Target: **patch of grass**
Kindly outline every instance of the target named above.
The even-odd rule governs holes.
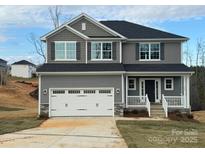
[[[38,127],[45,119],[29,118],[17,118],[17,119],[1,120],[0,121],[0,135],[2,134],[14,132],[27,129]]]
[[[6,107],[0,106],[0,111],[14,111],[25,110],[21,108],[16,108]]]
[[[128,147],[135,148],[144,148],[151,147],[160,148],[171,147],[175,148],[179,147],[181,148],[185,147],[187,148],[196,147],[194,148],[201,147],[205,147],[205,123],[183,122],[185,121],[126,121],[121,120],[116,122],[119,130],[122,136],[125,140],[128,146]]]

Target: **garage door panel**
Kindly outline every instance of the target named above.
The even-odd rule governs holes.
[[[64,89],[52,90],[51,101],[51,116],[113,116],[113,112],[114,108],[113,103],[114,105],[114,98],[113,89],[87,89],[81,88],[83,89]]]

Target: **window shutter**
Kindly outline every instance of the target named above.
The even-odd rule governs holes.
[[[139,60],[139,43],[136,43],[136,60]]]
[[[117,56],[116,58],[116,42],[113,42],[112,45],[112,59],[115,60],[116,60]]]
[[[160,59],[162,60],[166,59],[164,57],[164,43],[160,43]]]
[[[91,58],[91,42],[88,42],[87,45],[87,52],[88,60],[92,59]]]
[[[51,42],[51,60],[55,60],[55,42]]]
[[[80,60],[80,42],[77,42],[76,45],[76,56],[77,60]]]

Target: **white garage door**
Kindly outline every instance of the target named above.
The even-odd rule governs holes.
[[[50,93],[50,116],[113,116],[114,112],[114,92],[113,88],[95,89],[85,89],[81,88],[83,89],[52,89]]]

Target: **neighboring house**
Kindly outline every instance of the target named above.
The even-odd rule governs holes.
[[[27,78],[31,78],[36,72],[36,66],[32,63],[25,60],[21,60],[21,61],[16,62],[11,65],[11,76],[18,77]]]
[[[37,73],[39,76],[39,115],[54,116],[107,116],[122,115],[124,109],[146,109],[151,117],[152,106],[157,103],[162,109],[164,116],[167,116],[167,110],[171,110],[190,111],[190,92],[189,94],[190,77],[193,72],[186,66],[182,62],[182,54],[181,47],[183,42],[188,40],[188,38],[125,21],[97,21],[91,17],[85,14],[80,15],[40,38],[47,44],[47,62],[37,69]]]
[[[7,61],[4,60],[0,58],[0,85],[2,85],[6,83],[7,75]]]

